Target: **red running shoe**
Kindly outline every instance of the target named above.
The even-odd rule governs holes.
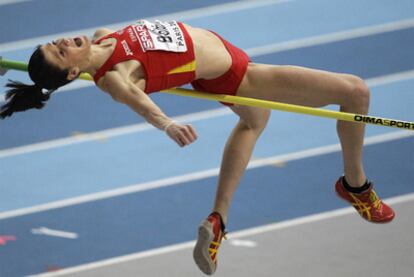
[[[198,229],[198,239],[193,252],[193,257],[197,265],[202,272],[208,275],[212,275],[216,271],[217,263],[217,256],[219,247],[223,238],[225,238],[226,232],[223,230],[225,229],[220,214],[216,212],[211,213],[207,219],[202,222]]]
[[[389,222],[394,218],[395,214],[393,210],[389,206],[382,202],[373,189],[373,185],[371,182],[368,189],[361,193],[352,193],[346,190],[342,183],[343,177],[340,177],[335,186],[335,190],[339,197],[348,202],[354,207],[363,218],[371,222],[376,223],[385,223]]]

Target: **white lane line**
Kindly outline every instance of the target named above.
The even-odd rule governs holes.
[[[257,247],[257,243],[255,241],[249,240],[232,239],[234,238],[228,240],[228,243],[233,246],[240,247],[253,248]]]
[[[146,123],[138,124],[115,128],[85,134],[80,136],[70,137],[46,141],[39,143],[0,150],[0,159],[12,156],[46,150],[64,146],[107,138],[119,136],[153,129],[153,127]],[[227,108],[221,108],[217,109],[185,115],[173,118],[178,121],[191,123],[200,120],[209,119],[225,115],[232,114],[231,110]],[[414,78],[414,70],[377,77],[365,80],[370,87],[373,87],[395,82],[412,79]]]
[[[161,188],[181,184],[186,182],[198,180],[207,178],[217,176],[219,172],[219,168],[216,168],[207,170],[148,182],[136,184],[120,188],[66,199],[25,208],[8,211],[0,213],[0,220],[55,209],[109,198],[123,195]],[[251,169],[283,162],[284,163],[291,161],[337,152],[341,150],[340,143],[331,145],[295,152],[262,159],[252,160],[246,168]],[[397,131],[391,133],[369,137],[365,139],[365,145],[370,145],[410,137],[414,136],[414,132],[406,131]]]
[[[265,6],[280,4],[295,1],[293,0],[258,0],[256,1],[238,1],[195,9],[179,12],[159,15],[152,17],[148,17],[147,20],[153,20],[157,19],[162,20],[169,20],[174,19],[184,21],[216,15],[226,13],[240,11]],[[34,48],[34,46],[50,41],[60,37],[72,37],[81,34],[92,35],[99,28],[104,27],[115,30],[119,30],[121,28],[134,22],[135,20],[102,26],[98,26],[91,28],[82,29],[74,31],[54,34],[16,41],[4,43],[0,43],[0,48],[2,53],[21,49]]]
[[[153,126],[147,123],[136,124],[122,127],[114,128],[96,132],[88,133],[70,137],[42,142],[3,150],[0,150],[0,159],[12,156],[46,150],[90,141],[99,141],[113,137],[155,129]],[[174,120],[180,122],[192,123],[197,121],[221,116],[231,114],[231,110],[227,108],[219,108],[217,109],[194,113],[173,117]]]
[[[253,57],[255,56],[268,54],[273,53],[300,48],[335,42],[357,38],[371,35],[378,34],[400,30],[414,27],[414,18],[377,25],[352,29],[338,32],[315,36],[272,44],[248,49],[247,53]]]
[[[279,164],[283,164],[290,161],[298,160],[332,153],[341,151],[341,147],[339,143],[335,144],[319,147],[309,149],[292,153],[290,153],[273,157],[265,158],[254,160],[250,162],[248,167],[249,169],[254,168],[270,165]],[[414,132],[408,131],[403,130],[369,137],[365,138],[364,142],[364,146],[382,143],[414,136]]]
[[[28,2],[32,0],[0,0],[0,6],[8,5],[13,4],[15,4],[23,2]]]
[[[31,277],[48,277],[63,276],[89,270],[91,270],[137,260],[162,255],[193,248],[195,244],[195,240],[187,242],[168,246],[149,250],[99,261],[60,270],[56,272],[47,273],[35,275],[31,275]],[[228,234],[230,239],[238,239],[247,237],[285,229],[318,222],[356,213],[354,208],[350,207],[346,208],[343,208],[308,216],[293,219],[243,230]],[[392,205],[414,201],[414,193],[391,198],[384,199],[385,202]]]
[[[410,70],[408,71],[400,72],[382,76],[372,78],[365,80],[368,86],[371,88],[378,86],[385,85],[391,83],[403,81],[413,79],[414,77],[414,70]]]
[[[31,231],[32,234],[39,235],[43,235],[56,237],[68,239],[76,239],[79,237],[77,233],[59,230],[47,228],[48,227],[41,227],[37,228],[33,228]]]

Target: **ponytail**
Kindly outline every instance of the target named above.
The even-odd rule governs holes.
[[[28,72],[31,79],[35,84],[33,85],[27,85],[20,82],[12,81],[6,84],[7,89],[5,97],[7,103],[0,107],[0,120],[12,115],[15,112],[19,112],[34,108],[41,109],[49,98],[52,92],[72,81],[67,79],[69,71],[68,69],[60,69],[46,60],[40,45],[39,45],[32,54],[28,66]],[[44,89],[48,91],[43,92]]]
[[[27,85],[20,82],[12,81],[8,82],[5,87],[11,88],[6,92],[5,98],[7,103],[1,107],[0,112],[0,118],[4,119],[5,118],[12,115],[15,112],[19,112],[34,108],[39,109],[43,108],[46,102],[49,98],[53,90],[44,93],[42,88],[37,85]]]

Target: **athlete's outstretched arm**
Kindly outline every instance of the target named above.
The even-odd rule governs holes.
[[[164,114],[161,110],[150,98],[147,94],[146,94],[133,83],[125,79],[116,71],[106,72],[103,82],[100,84],[100,88],[108,92],[115,101],[128,105],[133,110],[146,119],[146,121],[158,129],[163,130],[179,145],[183,147],[192,143],[197,137],[196,133],[191,125],[183,125],[175,122]]]

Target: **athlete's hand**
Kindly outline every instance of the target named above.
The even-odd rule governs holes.
[[[169,137],[173,139],[180,147],[183,147],[190,144],[196,140],[197,139],[197,135],[194,129],[191,125],[187,124],[185,125],[174,122],[171,122],[165,129],[165,131]]]

